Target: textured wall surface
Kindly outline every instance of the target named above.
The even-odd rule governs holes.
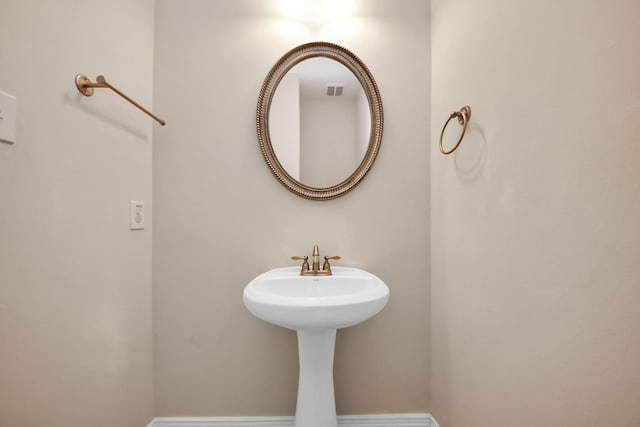
[[[142,427],[153,417],[152,347],[151,340],[151,215],[148,211],[146,231],[129,232],[129,200],[143,200],[151,208],[151,120],[105,88],[88,99],[75,89],[74,75],[84,72],[93,79],[100,74],[147,107],[152,101],[153,1],[70,1],[54,2],[2,0],[0,16],[0,89],[18,97],[17,144],[0,144],[0,425],[10,427],[72,427],[101,426]]]
[[[429,407],[429,145],[429,6],[423,0],[355,2],[355,15],[326,25],[286,16],[275,7],[284,2],[254,0],[180,1],[159,0],[156,5],[155,108],[171,118],[171,125],[155,132],[154,163],[154,340],[157,416],[194,415],[292,415],[294,410],[297,384],[297,350],[295,333],[260,321],[247,312],[241,301],[242,289],[253,277],[270,268],[293,265],[289,256],[308,254],[317,242],[323,255],[342,255],[341,265],[360,267],[379,275],[391,288],[391,301],[382,313],[363,324],[338,332],[335,367],[337,409],[340,414],[426,411]],[[380,155],[362,184],[344,198],[325,202],[307,201],[288,192],[272,175],[260,152],[255,129],[255,109],[260,88],[269,69],[286,51],[300,44],[320,40],[338,43],[353,51],[369,66],[379,85],[385,110],[385,129]]]
[[[640,52],[635,43],[640,37],[640,3],[633,1],[594,2],[573,0],[560,2],[460,1],[433,1],[432,6],[432,137],[435,142],[448,113],[468,103],[474,109],[469,132],[457,154],[445,158],[432,146],[432,379],[433,413],[443,427],[530,426],[572,427],[591,424],[596,420],[615,427],[640,425],[640,285],[640,141]],[[460,130],[454,125],[451,136]]]

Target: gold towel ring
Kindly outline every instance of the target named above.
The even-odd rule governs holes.
[[[460,111],[451,113],[451,114],[445,123],[440,135],[439,146],[441,153],[447,155],[453,153],[457,149],[465,135],[467,129],[468,121],[471,115],[471,108],[468,106],[463,106]],[[460,137],[454,147],[450,151],[445,151],[443,147],[443,139],[444,133],[446,128],[449,123],[454,117],[457,117],[458,121],[463,127]]]

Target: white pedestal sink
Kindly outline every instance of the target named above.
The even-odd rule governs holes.
[[[333,380],[333,364],[336,330],[363,322],[378,313],[388,303],[389,289],[384,282],[373,274],[355,268],[333,267],[333,276],[300,276],[300,267],[287,267],[268,271],[255,278],[244,288],[243,301],[250,312],[262,320],[297,331],[299,356],[299,380],[296,413],[296,427],[337,427]]]

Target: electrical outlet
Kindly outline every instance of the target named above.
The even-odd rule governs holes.
[[[130,230],[144,230],[144,202],[140,201],[130,201]]]

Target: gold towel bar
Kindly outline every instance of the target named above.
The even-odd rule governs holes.
[[[94,92],[94,88],[109,88],[158,122],[163,126],[167,123],[165,121],[157,117],[107,82],[103,75],[99,75],[96,79],[96,83],[92,83],[88,77],[82,74],[78,74],[75,78],[76,86],[81,93],[86,96],[91,96]]]
[[[464,137],[467,127],[468,121],[471,115],[471,108],[468,106],[463,106],[460,111],[455,112],[451,113],[451,114],[445,123],[440,136],[439,146],[441,153],[447,155],[453,153],[457,149],[461,142]],[[443,148],[443,136],[446,128],[449,123],[454,117],[457,117],[458,121],[463,127],[462,132],[457,142],[451,150],[447,151]]]

